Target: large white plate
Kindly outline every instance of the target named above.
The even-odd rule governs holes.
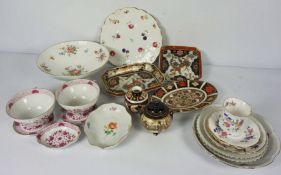
[[[108,61],[109,57],[109,53],[107,49],[103,46],[97,43],[88,41],[68,41],[70,42],[65,42],[54,45],[50,47],[40,54],[37,61],[37,65],[40,70],[47,74],[48,74],[57,79],[66,80],[70,80],[88,77],[94,73],[100,68]]]
[[[113,64],[117,66],[136,63],[140,63],[144,62],[153,63],[156,59],[159,54],[162,44],[162,37],[160,29],[155,19],[151,15],[144,11],[136,8],[128,7],[127,8],[123,8],[116,11],[107,17],[102,28],[100,39],[101,44],[105,45],[108,49],[110,53],[110,57],[109,61]]]

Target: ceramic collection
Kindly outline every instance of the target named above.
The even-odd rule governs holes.
[[[148,131],[153,134],[157,135],[167,130],[171,125],[176,113],[196,111],[198,112],[193,121],[193,130],[194,136],[201,148],[217,160],[228,165],[241,168],[255,168],[265,166],[271,163],[280,151],[280,141],[271,126],[266,122],[265,118],[253,112],[251,106],[243,100],[233,97],[225,99],[222,105],[212,105],[218,96],[218,90],[214,85],[202,79],[202,62],[201,53],[196,47],[182,46],[162,46],[162,34],[156,20],[150,14],[143,10],[131,7],[125,7],[114,12],[107,17],[101,29],[100,43],[89,41],[71,41],[59,43],[48,48],[39,55],[36,66],[43,72],[52,77],[63,81],[54,93],[48,90],[39,88],[33,88],[21,91],[15,94],[6,104],[6,111],[13,121],[12,128],[20,135],[35,135],[38,142],[48,148],[58,149],[67,147],[79,141],[80,135],[84,132],[90,145],[103,149],[114,148],[123,142],[129,136],[133,118]],[[106,93],[123,99],[123,104],[109,103],[101,104],[100,93]],[[91,80],[91,76],[97,73],[108,61],[113,65],[100,75],[101,83],[97,80]],[[60,114],[54,113],[56,102],[60,108]],[[159,58],[157,64],[153,63]]]

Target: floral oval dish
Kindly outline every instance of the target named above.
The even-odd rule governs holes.
[[[112,148],[116,146],[124,140],[127,136],[131,127],[132,123],[131,115],[127,112],[124,106],[118,104],[112,103],[107,103],[109,104],[104,104],[91,113],[85,123],[84,130],[90,144],[97,146],[101,148]]]
[[[67,82],[66,82],[58,88],[55,94],[58,104],[66,111],[60,116],[64,119],[62,120],[69,122],[73,124],[82,124],[87,118],[89,114],[93,109],[94,111],[94,107],[98,99],[100,93],[100,89],[98,85],[98,84],[91,80],[83,79],[76,79],[78,80],[74,80]]]
[[[75,79],[88,77],[94,73],[100,68],[105,65],[109,58],[109,53],[107,49],[103,46],[97,43],[88,41],[68,41],[70,42],[65,42],[54,45],[50,47],[41,53],[38,58],[37,63],[38,68],[43,72],[57,79],[64,80],[71,80]]]
[[[101,31],[100,42],[107,47],[110,51],[110,56],[109,61],[114,65],[118,66],[137,63],[145,63],[143,62],[153,63],[158,56],[162,45],[162,38],[161,31],[158,25],[156,20],[149,14],[143,10],[132,7],[128,7],[117,10],[108,16],[105,21]]]
[[[6,106],[6,111],[9,116],[14,119],[13,127],[16,132],[20,134],[26,135],[35,134],[43,128],[50,124],[53,120],[53,112],[55,104],[55,96],[51,91],[44,89],[33,88],[33,89],[24,90],[19,92],[12,97],[8,102]]]
[[[72,124],[65,122],[57,122],[43,129],[37,136],[37,141],[41,144],[47,147],[52,148],[64,148],[74,143],[78,140],[81,133],[80,128]]]

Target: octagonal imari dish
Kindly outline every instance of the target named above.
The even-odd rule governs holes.
[[[163,102],[174,112],[187,112],[195,110],[201,109],[213,103],[217,97],[218,93],[216,88],[211,84],[207,82],[197,80],[195,81],[183,79],[180,81],[173,81],[169,83],[155,91],[152,97],[152,100],[159,100]]]

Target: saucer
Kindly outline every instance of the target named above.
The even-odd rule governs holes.
[[[41,125],[37,125],[33,126],[31,125],[25,125],[21,123],[14,121],[13,124],[13,128],[18,134],[25,135],[32,135],[36,134],[42,130],[44,128],[52,124],[54,119],[54,115],[52,113],[49,117],[48,115],[48,122],[44,123]]]
[[[226,130],[224,130],[220,127],[219,122],[220,117],[224,114],[220,111],[217,112],[213,113],[209,119],[208,120],[208,125],[213,135],[224,142],[234,146],[237,146],[242,148],[246,148],[256,144],[259,140],[260,136],[260,132],[259,128],[255,122],[254,122],[250,119],[245,119],[243,125],[239,130],[241,131],[235,135],[232,135],[232,133]]]
[[[64,113],[60,115],[61,118],[66,122],[67,122],[77,125],[84,124],[84,123],[88,117],[89,113],[90,113],[94,110],[96,109],[96,105],[92,107],[88,110],[85,110],[83,114],[83,115],[75,113],[69,112],[65,111],[67,110],[62,109]]]

